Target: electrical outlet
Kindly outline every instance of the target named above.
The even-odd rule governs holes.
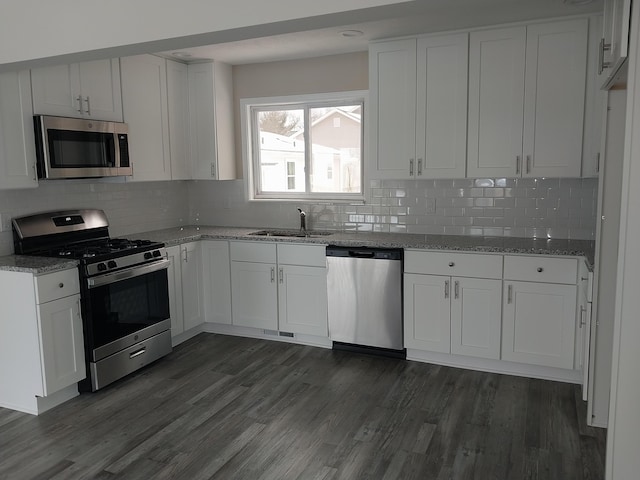
[[[4,213],[0,213],[0,232],[10,231],[11,229],[11,216],[8,214]]]

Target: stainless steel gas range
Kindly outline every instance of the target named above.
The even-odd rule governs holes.
[[[163,244],[144,240],[112,239],[109,235],[107,217],[101,209],[86,209],[42,213],[13,219],[15,254],[70,258],[79,260],[79,274],[81,289],[81,311],[83,320],[85,353],[87,361],[87,378],[79,384],[80,391],[95,391],[172,352],[171,341],[167,270],[169,264]]]

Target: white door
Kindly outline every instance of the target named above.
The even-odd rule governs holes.
[[[417,49],[416,158],[415,174],[417,178],[464,178],[466,169],[467,125],[468,50],[468,34],[461,34],[418,38]]]
[[[96,119],[121,122],[123,118],[120,69],[119,59],[107,59],[84,62],[78,64],[80,91],[82,98],[83,117]]]
[[[180,245],[165,248],[170,262],[167,273],[168,277],[168,288],[170,308],[171,326],[171,332],[173,338],[184,331],[183,303],[182,300],[182,276],[181,271],[182,267],[181,262],[181,257]]]
[[[226,324],[232,324],[231,301],[231,285],[230,262],[229,243],[224,240],[201,241],[203,261],[203,284],[205,308],[205,318],[207,322]]]
[[[184,325],[185,331],[200,325],[204,322],[203,307],[202,278],[202,259],[200,242],[194,242],[181,245],[182,260],[181,265],[182,289],[182,294]]]
[[[450,331],[450,315],[451,311],[450,298],[451,282],[450,277],[427,275],[404,274],[404,342],[406,347],[423,350],[446,353],[450,353],[451,336]]]
[[[231,267],[233,325],[274,330],[278,330],[278,311],[276,273],[276,264],[231,261]]]
[[[525,50],[526,30],[524,26],[474,32],[470,33],[469,60],[469,79],[468,156],[467,175],[471,177],[515,176],[520,174],[522,149],[523,107],[525,62]]]
[[[526,282],[505,281],[503,294],[502,359],[521,363],[570,369],[574,369],[574,349],[577,287],[573,285],[566,285]]]
[[[132,181],[171,180],[167,101],[166,74],[165,60],[159,57],[148,55],[121,58],[122,91],[124,119],[129,128],[129,149],[133,172]]]
[[[416,40],[399,40],[369,45],[369,87],[371,92],[369,101],[371,125],[370,129],[372,178],[407,178],[414,175],[417,167],[415,155],[416,89]]]
[[[80,313],[80,295],[73,295],[42,304],[38,306],[38,320],[41,345],[41,357],[43,376],[44,396],[50,395],[81,380],[86,377],[82,321]]]
[[[451,353],[495,359],[500,359],[501,302],[502,281],[493,279],[465,278],[459,278],[453,277],[451,311]]]
[[[327,277],[326,268],[320,267],[297,266],[285,265],[278,268],[279,324],[279,331],[328,337],[327,296]]]
[[[0,74],[0,189],[37,187],[35,143],[34,135],[30,83],[30,74],[28,70],[17,72],[9,72]]]
[[[524,163],[523,176],[579,177],[581,172],[586,76],[588,33],[588,18],[568,21],[527,26],[526,71],[525,85],[523,153]]]
[[[189,146],[189,117],[187,65],[178,62],[167,60],[167,83],[168,115],[168,125],[170,138],[171,180],[180,180],[191,179],[191,172]]]

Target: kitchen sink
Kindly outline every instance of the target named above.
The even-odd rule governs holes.
[[[281,230],[269,229],[249,233],[248,235],[253,236],[283,237],[304,238],[318,238],[331,235],[336,232],[326,231],[313,231],[303,232],[296,230]]]

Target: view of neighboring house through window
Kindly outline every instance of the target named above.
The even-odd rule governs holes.
[[[248,118],[245,142],[249,147],[253,198],[314,199],[358,199],[363,197],[363,117],[364,97],[346,98],[335,98],[328,94],[311,96],[309,101],[283,102],[277,103],[268,99],[256,99],[244,104]]]

